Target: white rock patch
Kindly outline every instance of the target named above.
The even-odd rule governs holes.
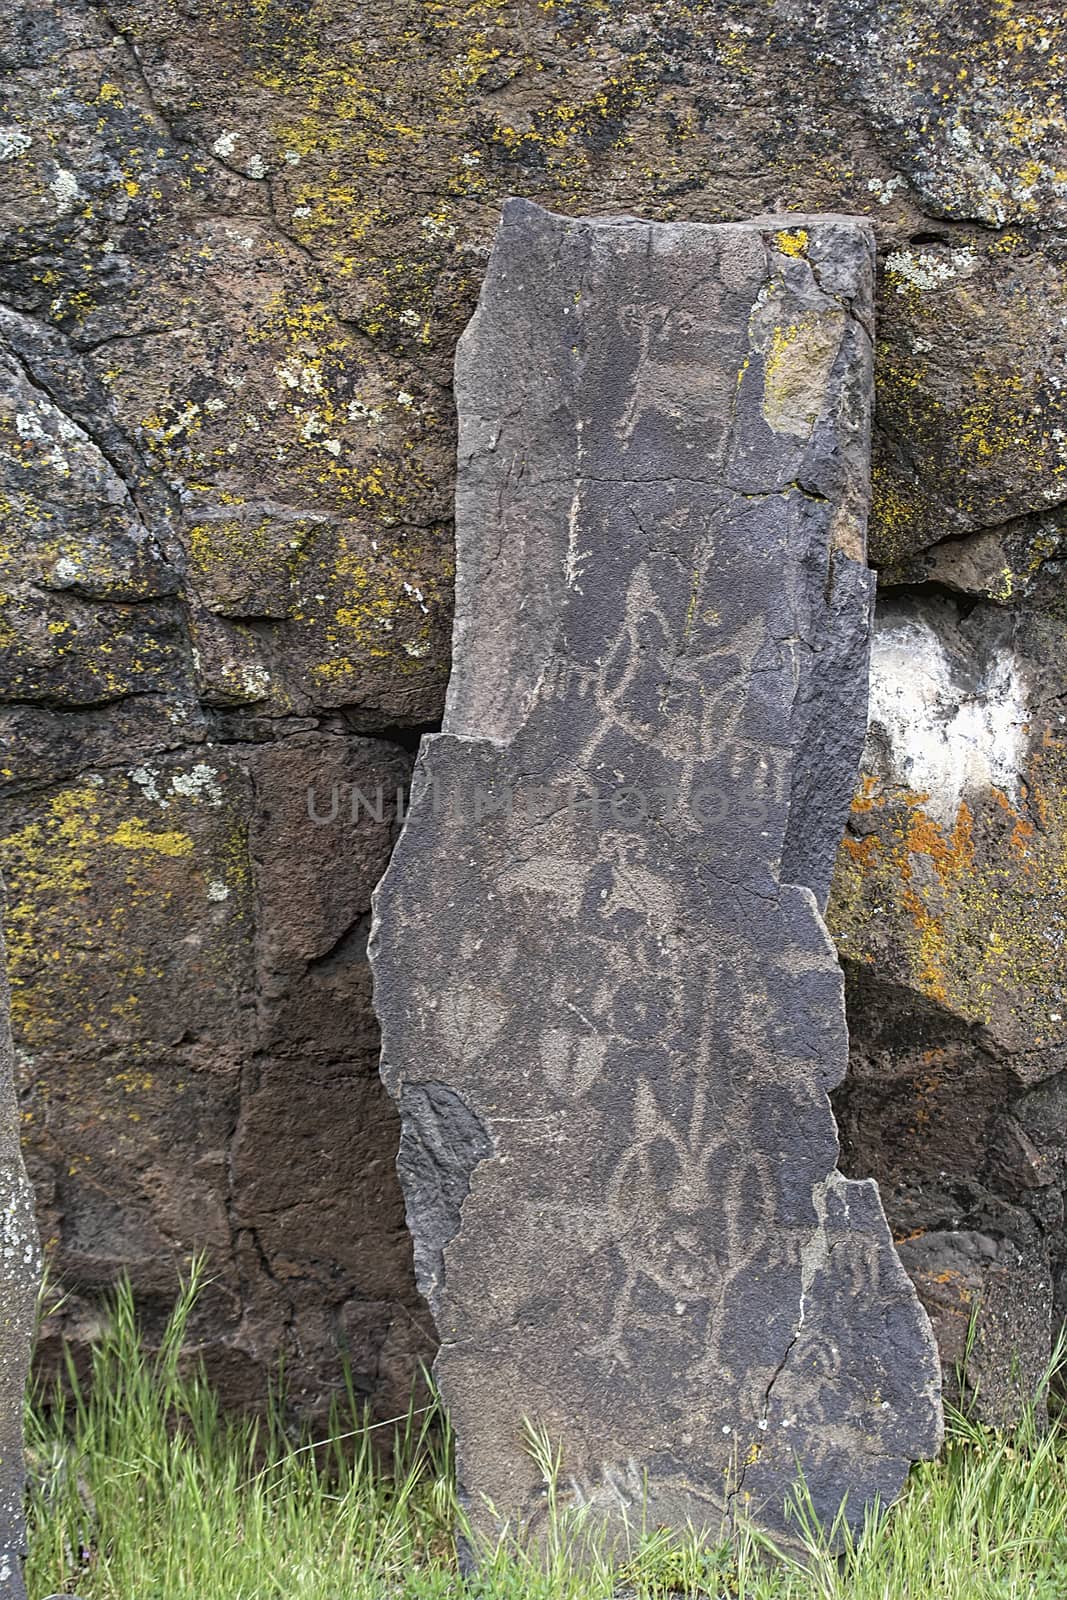
[[[928,797],[924,809],[944,825],[954,826],[960,802],[969,794],[994,786],[1015,798],[1026,755],[1027,691],[1014,651],[1004,643],[995,647],[983,664],[976,683],[964,683],[929,618],[917,613],[907,617],[895,615],[876,624],[872,641],[867,768],[878,769],[888,757],[888,778]],[[877,747],[885,745],[885,755],[880,762]]]

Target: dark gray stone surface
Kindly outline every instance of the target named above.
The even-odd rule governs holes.
[[[711,1528],[740,1509],[777,1531],[798,1458],[820,1513],[896,1495],[912,1458],[934,1452],[940,1439],[938,1359],[925,1315],[892,1247],[875,1184],[842,1178],[828,1097],[848,1061],[841,972],[819,911],[863,740],[870,579],[863,562],[871,376],[872,238],[855,219],[794,216],[715,226],[564,219],[517,200],[506,207],[476,314],[459,347],[458,619],[444,733],[423,743],[408,822],[376,897],[371,949],[383,1036],[382,1075],[405,1120],[400,1165],[421,1279],[443,1340],[436,1371],[456,1428],[460,1482],[477,1529],[544,1523],[545,1489],[522,1442],[525,1417],[562,1445],[564,1499],[601,1517]]]
[[[19,1114],[14,1085],[13,1051],[9,1017],[9,995],[3,936],[0,930],[0,1594],[7,1600],[26,1600],[21,1569],[25,1540],[23,1508],[24,1470],[22,1422],[40,1269],[39,1244],[32,1192],[24,1167],[19,1142]],[[4,888],[0,879],[0,915],[4,907]]]

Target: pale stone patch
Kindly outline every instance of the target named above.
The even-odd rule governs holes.
[[[964,685],[931,621],[919,614],[895,618],[877,625],[872,642],[869,716],[870,741],[883,743],[890,767],[887,777],[913,791],[927,795],[923,808],[944,825],[954,826],[962,799],[994,786],[1014,798],[1026,755],[1027,689],[1017,656],[1008,646],[996,646],[985,665],[977,688]]]

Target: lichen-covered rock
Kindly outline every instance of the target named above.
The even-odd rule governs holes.
[[[921,579],[931,574],[922,552],[945,539],[999,527],[1015,519],[1042,514],[1067,500],[1067,394],[1062,381],[1067,345],[1067,254],[1059,244],[1036,252],[1032,240],[1016,229],[993,235],[972,230],[943,232],[891,249],[885,259],[878,368],[880,426],[875,451],[876,541],[873,553],[890,581]],[[1003,579],[994,598],[1008,598]]]
[[[851,977],[852,1069],[838,1106],[849,1170],[876,1173],[905,1256],[936,1325],[949,1376],[964,1355],[970,1322],[977,1317],[968,1381],[989,1419],[1001,1422],[1029,1397],[1048,1359],[1052,1324],[1065,1319],[1063,1194],[1067,1173],[1060,1084],[1067,1060],[1067,763],[1062,709],[1067,612],[1062,574],[1045,569],[1037,580],[1009,564],[1013,535],[940,547],[933,555],[965,595],[987,592],[993,542],[1005,557],[1003,593],[1020,586],[1025,604],[993,605],[937,594],[883,599],[872,655],[871,717],[864,775],[837,867],[829,917]]]
[[[389,735],[439,718],[448,670],[454,425],[450,388],[455,343],[474,306],[502,197],[516,192],[574,214],[614,212],[713,222],[782,209],[866,213],[877,230],[881,262],[872,556],[896,582],[936,582],[1027,617],[1056,611],[1055,521],[1064,492],[1062,167],[1063,22],[1024,0],[983,4],[680,0],[650,8],[633,0],[378,0],[355,8],[338,0],[117,0],[30,0],[0,18],[0,305],[6,450],[0,504],[0,776],[40,809],[94,772],[196,760],[208,737],[240,750],[308,733]],[[67,1127],[34,1158],[43,1198],[54,1183],[91,1191]],[[100,950],[91,895],[73,903],[71,949]],[[228,1034],[242,1060],[255,1055],[250,1008],[233,1003]],[[127,1020],[104,1009],[96,1022],[125,1072]],[[92,853],[93,894],[106,901],[114,852]],[[1016,862],[994,801],[988,849]],[[100,1277],[124,1259],[100,1229]],[[36,885],[25,879],[12,908],[31,917]],[[412,1282],[400,1273],[395,1303],[416,1306]],[[134,791],[110,830],[142,815]],[[926,1003],[908,978],[898,1010]],[[351,1012],[354,1040],[368,1024],[362,1000]],[[61,1069],[37,1055],[44,1082]],[[195,1207],[183,1249],[198,1239]]]
[[[23,1415],[34,1328],[40,1264],[40,1252],[33,1195],[20,1150],[19,1108],[14,1084],[14,1055],[9,1019],[9,993],[3,965],[4,941],[0,931],[0,1592],[11,1600],[25,1600],[21,1561],[25,1553]],[[0,908],[4,902],[4,887],[0,878]]]
[[[209,1363],[235,1400],[255,1401],[279,1356],[286,1355],[294,1400],[312,1411],[324,1406],[348,1356],[358,1385],[389,1403],[404,1403],[414,1362],[429,1348],[429,1331],[413,1291],[404,1294],[410,1252],[392,1170],[393,1125],[377,1084],[365,949],[370,892],[388,856],[410,760],[395,744],[308,732],[277,743],[202,747],[126,767],[104,765],[58,787],[13,794],[0,803],[1,855],[11,892],[8,949],[28,1157],[55,1271],[73,1295],[43,1329],[42,1351],[50,1361],[62,1331],[80,1336],[93,1326],[92,1296],[126,1269],[155,1327],[173,1291],[173,1261],[196,1247],[208,1250],[213,1274],[195,1321]],[[373,806],[352,818],[356,790]]]
[[[1061,228],[1067,219],[1067,168],[1063,167],[1067,120],[1063,70],[1067,49],[1067,22],[1057,9],[1020,0],[1000,0],[992,6],[977,0],[835,0],[817,7],[807,0],[786,0],[786,6],[803,36],[845,68],[845,80],[870,116],[880,145],[915,188],[930,214],[1000,225],[1038,218]]]

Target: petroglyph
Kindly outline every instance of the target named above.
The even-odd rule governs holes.
[[[848,1059],[840,970],[820,913],[864,737],[870,574],[834,534],[844,513],[860,529],[867,499],[872,241],[865,224],[830,216],[711,226],[562,219],[518,201],[509,203],[456,369],[461,424],[455,660],[444,733],[423,743],[407,825],[377,896],[372,948],[386,1083],[406,1118],[400,1172],[442,1346],[436,1370],[457,1430],[459,1477],[476,1529],[544,1522],[544,1487],[522,1441],[524,1416],[562,1445],[564,1497],[608,1520],[720,1527],[739,1505],[778,1531],[798,1459],[820,1513],[894,1497],[911,1461],[939,1444],[938,1364],[928,1325],[893,1249],[875,1185],[841,1178],[829,1094]],[[437,805],[437,794],[517,791],[585,791],[584,804]],[[448,1191],[435,1216],[424,1152],[439,1151]]]

